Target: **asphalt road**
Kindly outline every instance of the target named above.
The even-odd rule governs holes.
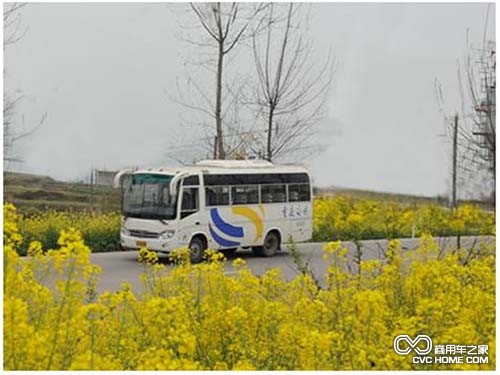
[[[124,251],[122,252],[94,253],[90,256],[93,263],[99,265],[102,269],[98,286],[98,292],[119,290],[123,281],[131,284],[133,291],[140,293],[143,289],[143,284],[139,276],[145,271],[145,265],[138,262],[138,251]],[[247,264],[255,274],[261,274],[270,268],[280,267],[286,279],[293,279],[297,274],[296,266],[285,245],[283,250],[271,258],[256,257],[250,250],[239,250],[232,255],[228,256],[228,261],[225,267],[228,275],[236,272],[231,261],[239,257],[245,260]],[[300,256],[304,262],[308,262],[317,279],[321,280],[325,274],[327,267],[322,258],[324,243],[306,243],[297,245]],[[368,240],[361,242],[363,250],[362,259],[383,259],[388,240]],[[493,242],[492,237],[464,237],[461,241],[462,247],[472,247],[481,242]],[[437,242],[441,249],[448,249],[456,247],[456,238],[438,238]],[[403,251],[413,251],[418,245],[418,239],[401,239]],[[343,246],[349,249],[348,256],[351,260],[356,250],[354,244],[350,242],[343,242]],[[160,254],[160,262],[166,265],[166,273],[173,267],[168,261],[167,256]]]

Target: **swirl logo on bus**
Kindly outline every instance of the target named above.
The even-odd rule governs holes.
[[[241,226],[237,226],[227,222],[222,219],[217,208],[213,208],[210,210],[211,222],[209,225],[209,230],[212,237],[221,247],[236,247],[241,244],[241,240],[244,236],[244,228]],[[255,226],[255,236],[253,240],[253,244],[262,237],[263,229],[263,222],[261,217],[254,209],[243,206],[237,206],[232,208],[232,213],[235,215],[243,216],[249,220]],[[214,226],[223,236],[219,235],[214,229]],[[263,215],[264,213],[263,206],[259,206]],[[232,238],[230,239],[226,238],[226,236]]]

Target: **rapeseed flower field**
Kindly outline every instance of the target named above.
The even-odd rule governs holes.
[[[363,199],[356,199],[344,196],[319,197],[314,200],[314,230],[313,239],[320,241],[343,240],[350,240],[411,237],[426,234],[437,236],[488,235],[494,233],[495,219],[493,212],[488,212],[470,204],[462,204],[455,211],[443,206],[432,204],[411,204]]]
[[[402,252],[399,241],[391,240],[384,260],[361,262],[359,273],[347,272],[347,250],[338,242],[329,242],[324,249],[324,259],[328,267],[324,287],[320,288],[306,273],[286,282],[278,269],[271,269],[261,276],[254,275],[242,259],[235,259],[236,275],[227,276],[224,271],[225,260],[220,253],[210,252],[206,263],[190,265],[184,248],[173,254],[173,266],[166,275],[154,254],[145,249],[140,251],[140,260],[146,263],[145,292],[137,296],[126,283],[119,292],[96,294],[95,289],[100,270],[89,261],[90,250],[80,230],[67,228],[60,231],[55,246],[49,249],[42,242],[26,240],[21,233],[21,221],[13,205],[5,205],[4,211],[4,369],[9,370],[203,370],[326,370],[495,369],[495,250],[493,245],[483,245],[471,256],[460,249],[442,255],[432,237],[422,232],[419,249],[414,252]],[[414,336],[421,333],[429,334],[436,343],[481,344],[488,345],[488,364],[414,364],[410,357],[397,354],[393,347],[394,337],[401,334]],[[362,231],[365,219],[360,214],[349,219]],[[30,257],[19,257],[19,250],[23,245]],[[465,220],[474,215],[464,212]]]
[[[100,213],[88,211],[64,211],[49,210],[25,215],[18,214],[17,219],[18,228],[25,240],[19,247],[18,250],[23,256],[27,253],[29,244],[33,241],[38,241],[42,243],[45,248],[55,248],[57,245],[60,231],[71,227],[77,229],[82,233],[85,243],[95,251],[111,251],[120,249],[120,240],[119,236],[121,221],[121,217],[119,213]]]
[[[425,233],[437,236],[488,235],[493,233],[495,222],[494,214],[480,209],[472,205],[461,205],[454,211],[442,206],[429,204],[421,205],[414,205],[392,202],[350,198],[346,196],[318,197],[314,199],[314,223],[313,240],[318,241],[374,239],[387,238],[398,238],[418,236]],[[85,211],[61,211],[50,210],[42,212],[18,215],[17,220],[19,231],[25,240],[17,249],[21,255],[25,255],[31,241],[40,241],[45,248],[56,248],[60,231],[71,227],[80,231],[86,244],[94,251],[113,251],[120,250],[120,241],[119,237],[121,220],[120,213],[100,213]]]

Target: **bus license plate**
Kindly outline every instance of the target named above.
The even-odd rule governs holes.
[[[147,246],[147,242],[145,241],[136,241],[136,245],[141,247],[145,247]]]

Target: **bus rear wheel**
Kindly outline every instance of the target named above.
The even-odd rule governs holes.
[[[280,238],[278,233],[274,231],[267,233],[263,246],[253,247],[252,249],[255,255],[260,256],[267,257],[271,257],[275,255],[278,251],[280,247]]]
[[[196,237],[191,240],[190,246],[189,244],[190,256],[190,260],[192,264],[196,264],[202,262],[205,253],[206,247],[204,242],[200,237]]]

